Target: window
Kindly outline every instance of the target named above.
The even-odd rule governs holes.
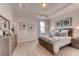
[[[45,33],[45,22],[44,21],[40,21],[40,33]]]

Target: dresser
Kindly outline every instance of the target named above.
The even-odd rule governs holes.
[[[11,34],[13,35],[4,36],[0,36],[0,56],[7,56],[12,55],[13,52],[17,45],[17,34]]]
[[[12,34],[9,38],[9,56],[10,54],[11,56],[14,51],[17,45],[17,34]]]
[[[6,36],[8,37],[4,36],[1,36],[0,39],[0,55],[3,56],[8,56],[9,54],[9,42],[8,38],[10,37]]]

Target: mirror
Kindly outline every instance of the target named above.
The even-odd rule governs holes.
[[[4,17],[0,15],[0,29],[6,30],[10,30],[10,21],[8,20]]]

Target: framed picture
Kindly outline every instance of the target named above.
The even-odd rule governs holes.
[[[61,20],[57,21],[56,20],[55,26],[57,27],[61,27]]]
[[[34,24],[28,24],[28,30],[31,30],[29,31],[34,30]]]
[[[26,30],[27,28],[27,24],[24,22],[20,22],[20,29],[22,30]]]
[[[62,20],[62,26],[64,27],[73,25],[72,24],[72,18],[67,18]]]

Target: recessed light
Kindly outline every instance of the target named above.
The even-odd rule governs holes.
[[[41,5],[44,9],[45,8],[47,7],[47,3],[41,3]]]

